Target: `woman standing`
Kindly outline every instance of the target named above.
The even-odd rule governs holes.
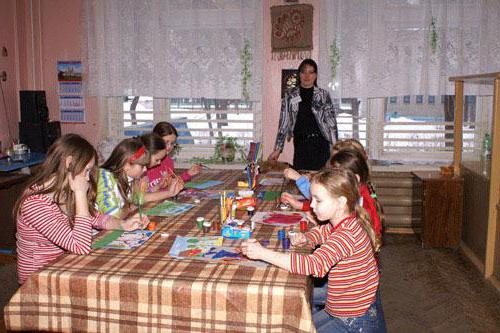
[[[293,167],[297,170],[320,170],[330,158],[330,148],[338,139],[337,125],[334,107],[327,91],[317,87],[317,63],[311,59],[304,59],[299,67],[299,86],[288,91],[282,101],[279,124],[274,150],[269,156],[268,160],[277,160],[283,149],[285,140],[289,140],[293,137],[294,150]]]

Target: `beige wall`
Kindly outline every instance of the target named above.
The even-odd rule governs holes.
[[[59,120],[59,108],[57,94],[57,73],[56,66],[58,60],[80,60],[81,56],[80,35],[80,0],[1,0],[0,5],[0,46],[7,45],[10,55],[6,58],[0,56],[0,72],[6,66],[9,78],[6,91],[7,109],[12,135],[18,138],[19,104],[19,90],[46,90],[50,120]],[[95,99],[86,99],[86,116],[87,122],[83,124],[62,124],[62,133],[72,132],[80,134],[95,144],[100,133],[99,116]],[[6,122],[0,118],[0,140],[7,141],[8,136]],[[0,100],[0,117],[4,115],[3,105]]]

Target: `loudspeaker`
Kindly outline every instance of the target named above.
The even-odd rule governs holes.
[[[46,149],[48,150],[53,143],[59,138],[61,137],[61,126],[59,121],[52,121],[48,123],[47,128],[47,138],[46,142],[47,146]]]
[[[20,92],[21,122],[38,123],[47,122],[49,114],[47,106],[46,99],[45,91],[30,91],[26,90]]]
[[[36,152],[47,152],[49,148],[55,140],[61,136],[61,130],[59,121],[52,121],[54,122],[43,123],[39,123],[23,122],[19,123],[19,134],[20,142],[25,144],[29,147],[31,151]]]

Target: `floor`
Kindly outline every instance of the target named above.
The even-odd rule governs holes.
[[[388,332],[402,332],[407,333],[420,332],[500,332],[500,295],[492,286],[485,282],[477,270],[459,252],[442,249],[422,249],[417,238],[412,235],[387,235],[380,259],[382,275],[381,292]],[[3,308],[17,288],[15,272],[15,263],[9,262],[0,256],[0,280],[2,284],[0,291],[0,332],[5,331],[3,320]]]

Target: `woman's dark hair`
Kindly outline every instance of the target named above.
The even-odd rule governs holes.
[[[94,148],[87,140],[76,134],[65,134],[54,142],[49,149],[45,160],[39,169],[39,171],[28,184],[25,190],[16,203],[13,212],[15,219],[19,214],[20,208],[23,202],[28,196],[42,194],[53,193],[53,201],[59,206],[65,205],[67,214],[71,224],[74,222],[75,210],[75,202],[74,193],[66,180],[68,175],[75,176],[82,173],[90,161],[94,160],[95,166],[89,175],[90,181],[90,185],[87,194],[89,211],[93,216],[95,212],[95,204],[97,185],[97,153]],[[66,159],[71,156],[71,162],[66,166]]]
[[[178,136],[178,135],[177,131],[173,125],[168,122],[158,122],[153,129],[153,132],[157,134],[161,137],[174,134],[177,138]]]
[[[351,149],[342,149],[333,156],[330,161],[331,167],[341,167],[349,170],[360,177],[360,183],[367,183],[369,180],[369,169],[365,157],[360,154],[357,150]]]
[[[314,73],[318,74],[318,68],[316,63],[314,60],[307,58],[309,59],[304,59],[301,63],[298,68],[299,73],[304,72],[303,71],[306,65],[313,67],[314,71]],[[299,74],[297,80],[297,86],[300,87],[300,74]],[[317,86],[317,77],[314,83],[314,86]]]
[[[150,156],[154,155],[155,154],[159,151],[166,149],[166,145],[161,136],[153,132],[151,133],[145,134],[140,137],[140,139],[150,154]]]
[[[125,201],[128,201],[128,194],[131,190],[128,178],[125,172],[124,168],[127,162],[131,164],[138,164],[142,166],[148,166],[150,160],[149,151],[145,151],[145,146],[139,138],[128,138],[123,140],[115,147],[110,156],[100,167],[110,171],[116,179],[120,193]],[[138,151],[142,148],[142,152]],[[134,156],[139,153],[139,156]]]

